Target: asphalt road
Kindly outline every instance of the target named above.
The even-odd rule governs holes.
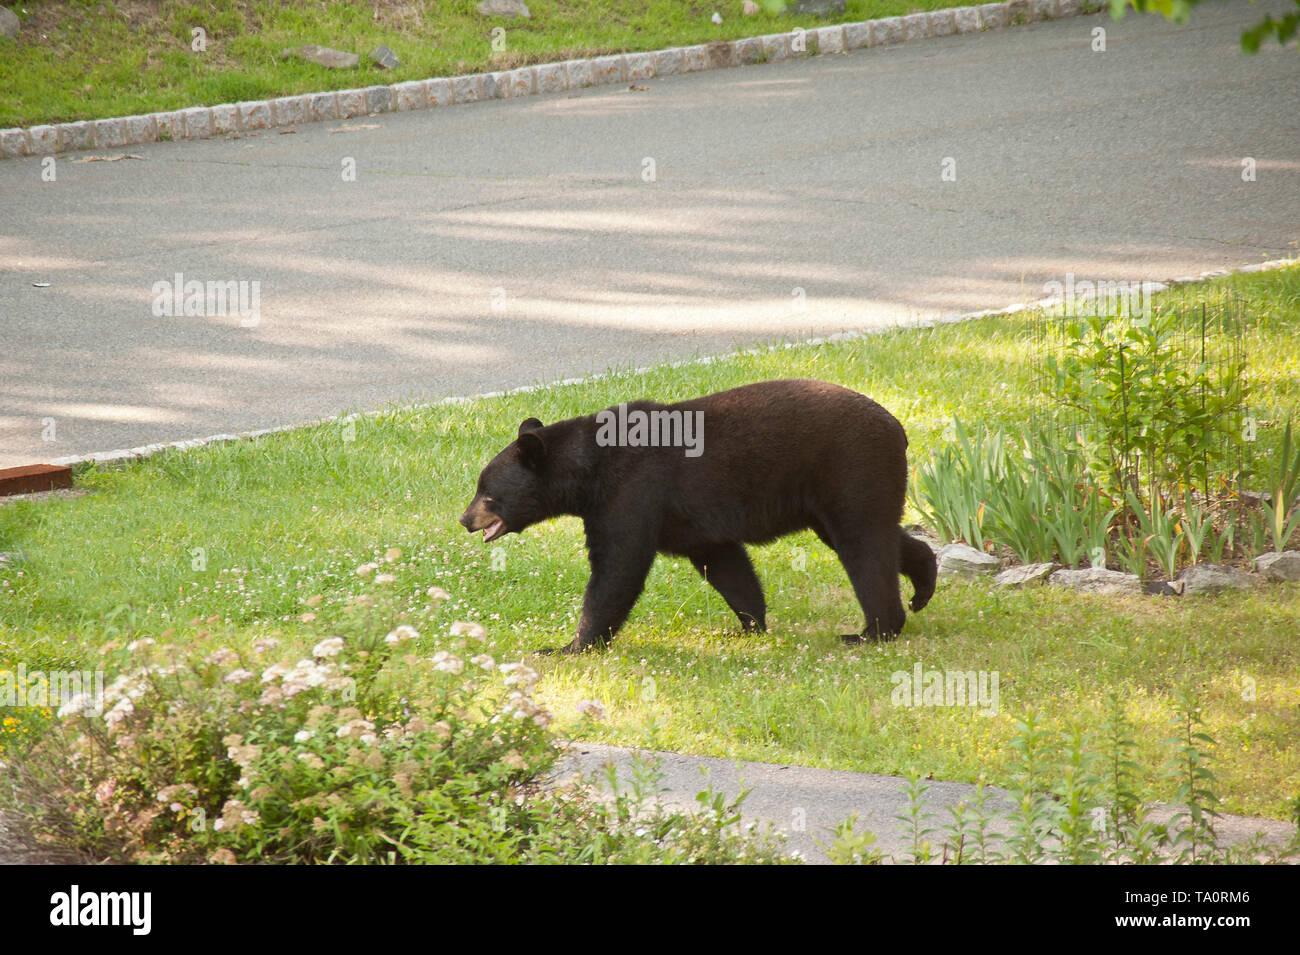
[[[84,163],[85,154],[58,158],[55,182],[42,182],[39,159],[0,161],[0,466],[311,419],[388,403],[494,390],[753,343],[940,316],[1041,298],[1045,282],[1065,279],[1159,279],[1295,254],[1300,234],[1300,66],[1294,47],[1241,54],[1239,29],[1288,1],[1199,5],[1185,28],[1156,17],[1084,17],[836,56],[651,80],[646,91],[612,88],[308,126],[241,139],[128,147],[142,159]],[[257,322],[248,328],[238,315],[155,316],[155,283],[184,281],[258,283]],[[1106,28],[1106,52],[1091,50],[1093,28]],[[1255,159],[1256,182],[1242,181],[1243,158]]]

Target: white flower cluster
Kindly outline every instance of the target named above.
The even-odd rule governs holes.
[[[604,705],[597,700],[584,699],[577,704],[577,710],[580,715],[584,716],[588,716],[595,720],[604,720],[607,714]]]
[[[331,637],[323,640],[316,644],[313,650],[314,657],[333,657],[338,655],[342,651],[343,645],[343,639],[340,637]]]
[[[237,828],[241,825],[257,825],[260,821],[260,816],[256,811],[246,807],[241,800],[232,798],[223,805],[220,818],[213,821],[213,829],[217,831]]]
[[[432,661],[436,670],[453,674],[458,676],[463,670],[464,664],[463,660],[446,651],[439,651],[433,656]]]
[[[393,645],[410,640],[418,639],[420,635],[413,627],[403,624],[385,636],[385,643],[389,645]]]
[[[552,717],[548,710],[533,700],[530,694],[540,675],[534,670],[521,662],[517,663],[503,663],[498,666],[498,671],[505,675],[504,682],[506,686],[520,687],[510,693],[503,707],[502,713],[515,719],[531,719],[539,726],[545,728],[551,723]]]
[[[509,695],[503,707],[503,713],[515,719],[532,719],[535,724],[545,729],[552,720],[552,716],[546,708],[537,703],[525,692],[518,690],[514,690]]]
[[[102,701],[104,722],[110,727],[114,727],[134,711],[134,701],[138,700],[150,690],[150,674],[175,671],[173,667],[150,666],[121,675],[105,688]],[[88,701],[81,699],[85,694],[80,694],[67,702],[57,713],[61,718],[85,712]]]
[[[348,720],[339,726],[336,735],[340,738],[355,738],[367,745],[371,745],[377,741],[377,737],[374,732],[375,726],[373,722],[359,717]]]
[[[506,686],[523,686],[526,691],[530,691],[537,681],[540,675],[534,670],[521,662],[519,663],[502,663],[498,668],[500,672],[506,675],[504,682]]]
[[[319,663],[312,659],[301,659],[291,666],[284,662],[275,663],[262,672],[261,682],[268,685],[262,694],[260,701],[263,705],[282,705],[283,701],[311,688],[322,686],[328,690],[343,690],[353,685],[352,678],[342,674],[339,667],[329,663]],[[330,638],[317,645],[313,652],[319,656],[333,655],[341,650],[342,638]],[[337,649],[333,644],[337,640]]]

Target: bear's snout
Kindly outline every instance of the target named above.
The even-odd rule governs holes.
[[[484,531],[484,543],[493,540],[505,533],[507,529],[503,520],[487,508],[480,497],[476,497],[460,519],[460,522],[471,534],[480,530]]]
[[[459,521],[469,532],[474,532],[479,528],[474,525],[480,517],[483,509],[481,504],[476,498],[460,518]]]

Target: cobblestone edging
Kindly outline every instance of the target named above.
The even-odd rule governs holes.
[[[345,416],[330,416],[305,422],[235,433],[224,433],[211,436],[59,458],[46,462],[52,465],[73,467],[74,473],[89,466],[120,466],[164,451],[196,449],[208,445],[253,439],[332,423],[360,419],[362,415],[353,414]],[[1230,270],[1222,269],[1203,272],[1199,275],[1174,278],[1164,283],[1154,282],[1144,283],[1144,291],[1157,292],[1178,285],[1190,284],[1230,275],[1262,272],[1293,265],[1296,259],[1278,259]],[[1061,303],[1056,299],[1044,299],[1036,302],[1014,304],[1004,308],[965,313],[919,322],[909,327],[924,328],[1001,315],[1009,315]],[[529,385],[507,390],[444,398],[430,404],[435,406],[528,393],[544,388],[585,383],[602,378],[602,373],[560,380],[541,385]],[[890,325],[870,329],[846,331],[827,336],[777,344],[777,348],[791,348],[856,340],[900,327]],[[774,346],[765,345],[670,363],[669,367],[710,364],[733,356],[758,353]],[[637,368],[632,373],[644,373],[648,368]]]
[[[0,158],[38,156],[90,148],[115,148],[158,141],[206,139],[224,135],[320,121],[337,121],[378,113],[422,109],[580,89],[603,85],[638,82],[658,77],[817,55],[826,55],[1070,16],[1092,11],[1083,0],[1010,0],[1002,2],[685,47],[550,63],[510,70],[286,97],[125,117],[0,130]]]

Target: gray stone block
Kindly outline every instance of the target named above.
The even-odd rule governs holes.
[[[798,57],[816,55],[817,45],[816,29],[808,30],[801,28],[795,28],[789,33],[792,57]]]
[[[763,36],[759,38],[765,60],[771,62],[778,62],[791,58],[790,36],[786,34],[773,34]]]
[[[929,15],[932,36],[938,37],[951,35],[956,32],[955,24],[952,10],[931,11]]]
[[[212,119],[210,109],[202,107],[184,109],[185,127],[185,135],[187,139],[200,139],[207,138],[212,135]]]
[[[906,32],[903,17],[893,17],[872,21],[870,21],[873,39],[872,46],[883,45],[890,45],[902,42],[906,39]]]
[[[626,69],[625,58],[621,55],[610,55],[591,59],[591,72],[593,85],[617,84],[626,81]]]
[[[122,119],[117,118],[94,121],[94,130],[95,147],[100,148],[116,148],[125,145],[125,132]],[[35,128],[31,132],[35,134]]]
[[[347,119],[365,115],[367,111],[365,91],[356,89],[337,91],[338,113],[338,119]]]
[[[979,10],[975,7],[962,7],[953,10],[955,30],[960,34],[976,32],[980,29]]]
[[[1057,7],[1057,16],[1062,18],[1076,16],[1080,14],[1082,7],[1081,0],[1058,0]]]
[[[34,155],[54,154],[58,149],[58,128],[53,125],[39,125],[28,128],[29,146],[29,154]]]
[[[675,75],[682,72],[683,56],[681,48],[673,48],[653,53],[653,67],[655,76],[666,76]]]
[[[745,38],[736,41],[732,44],[734,48],[734,61],[743,65],[750,65],[762,62],[762,45],[758,38]]]
[[[1049,20],[1058,17],[1057,13],[1056,0],[1031,0],[1031,4],[1032,18],[1037,21]]]
[[[552,63],[550,64],[540,64],[534,67],[536,78],[537,90],[538,94],[558,93],[567,90],[568,86],[566,71],[562,63]]]
[[[648,53],[634,53],[625,55],[628,82],[634,83],[648,80],[655,77],[654,57]]]
[[[484,85],[482,76],[477,74],[452,77],[451,81],[453,89],[453,101],[457,104],[464,104],[481,101],[484,97]]]
[[[270,103],[265,101],[247,101],[238,104],[239,118],[240,127],[244,130],[257,130],[270,128],[272,121]]]
[[[184,139],[185,127],[185,119],[183,111],[173,111],[153,114],[159,138],[161,141]]]
[[[870,22],[858,22],[844,25],[843,30],[845,51],[851,51],[867,48],[872,45]]]
[[[381,85],[367,87],[365,91],[366,113],[371,114],[393,111],[393,96],[391,86]]]
[[[929,15],[925,13],[919,13],[902,17],[903,22],[904,38],[907,43],[930,37],[932,31]]]
[[[844,32],[841,26],[820,27],[817,31],[817,48],[819,55],[827,55],[843,53],[845,49]]]
[[[336,121],[339,117],[337,97],[336,92],[329,92],[310,95],[310,120],[315,121]]]
[[[568,78],[568,89],[581,89],[592,85],[592,73],[590,60],[585,59],[568,60],[564,64]]]
[[[137,116],[127,116],[123,121],[125,142],[130,143],[148,143],[157,141],[158,135],[156,123],[151,115]]]
[[[527,67],[514,70],[510,74],[508,87],[510,91],[509,95],[513,97],[528,96],[537,92],[537,79],[534,67]]]
[[[93,124],[84,120],[79,122],[62,124],[58,127],[58,151],[67,151],[91,148],[93,144]]]
[[[0,154],[7,158],[18,158],[26,154],[27,148],[27,135],[26,130],[19,128],[0,130]]]
[[[707,44],[705,48],[708,66],[709,69],[715,69],[733,67],[738,64],[736,47],[732,44],[721,40]]]
[[[683,60],[682,72],[697,72],[709,69],[709,59],[706,45],[695,45],[682,48]]]
[[[275,99],[271,103],[272,121],[275,126],[282,127],[302,124],[310,113],[310,96],[292,96]]]
[[[1002,3],[984,4],[978,7],[982,29],[999,29],[1008,25],[1010,20],[1007,4]]]
[[[410,81],[396,84],[392,87],[398,111],[407,111],[428,108],[427,81]]]
[[[232,104],[223,104],[211,107],[213,135],[224,135],[238,132],[238,111],[236,106]]]
[[[454,101],[454,92],[453,85],[449,79],[441,78],[428,80],[428,106],[433,107],[450,106]]]

